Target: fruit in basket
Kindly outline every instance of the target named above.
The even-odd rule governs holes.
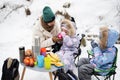
[[[29,62],[29,57],[25,57],[24,62],[25,65],[28,66],[29,66],[30,60]]]
[[[33,58],[31,58],[29,59],[30,63],[29,61],[29,66],[33,67],[34,66],[34,62]]]
[[[33,57],[25,57],[24,62],[24,63],[26,66],[30,66],[33,67],[34,66],[34,62],[35,62]]]

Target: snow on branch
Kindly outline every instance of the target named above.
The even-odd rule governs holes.
[[[17,6],[12,9],[4,18],[5,19],[14,11],[15,11],[20,8],[25,7],[22,5],[18,6]]]
[[[27,3],[25,2],[26,0],[25,1],[21,2],[23,1],[20,2],[16,1],[17,2],[13,1],[10,1],[2,2],[2,4],[0,4],[0,23],[4,21],[6,19],[7,19],[10,14],[12,14],[12,12],[16,11],[21,8],[25,8],[26,5],[27,7],[34,1],[30,0],[29,1],[27,0]],[[27,12],[29,12],[30,12],[30,10],[28,11],[28,9],[27,8]],[[31,13],[29,13],[29,14],[30,14]]]

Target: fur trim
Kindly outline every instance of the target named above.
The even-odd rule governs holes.
[[[103,49],[105,49],[107,46],[108,32],[108,27],[106,26],[104,26],[100,28],[101,36],[102,36],[100,40],[100,47]]]
[[[66,29],[67,27],[68,31],[66,34],[70,36],[74,36],[75,34],[75,29],[72,24],[70,20],[64,19],[61,24],[66,24],[67,25]]]

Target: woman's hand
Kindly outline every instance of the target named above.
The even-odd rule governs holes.
[[[64,40],[61,38],[56,37],[58,36],[54,36],[52,39],[54,43],[56,42],[60,42]]]

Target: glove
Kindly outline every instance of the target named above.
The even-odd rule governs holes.
[[[54,43],[59,42],[60,42],[64,39],[60,38],[56,37],[58,36],[54,36],[52,39]]]
[[[95,40],[92,40],[91,43],[92,48],[98,47],[98,44],[93,41]]]
[[[85,34],[80,35],[83,37],[85,37]]]

